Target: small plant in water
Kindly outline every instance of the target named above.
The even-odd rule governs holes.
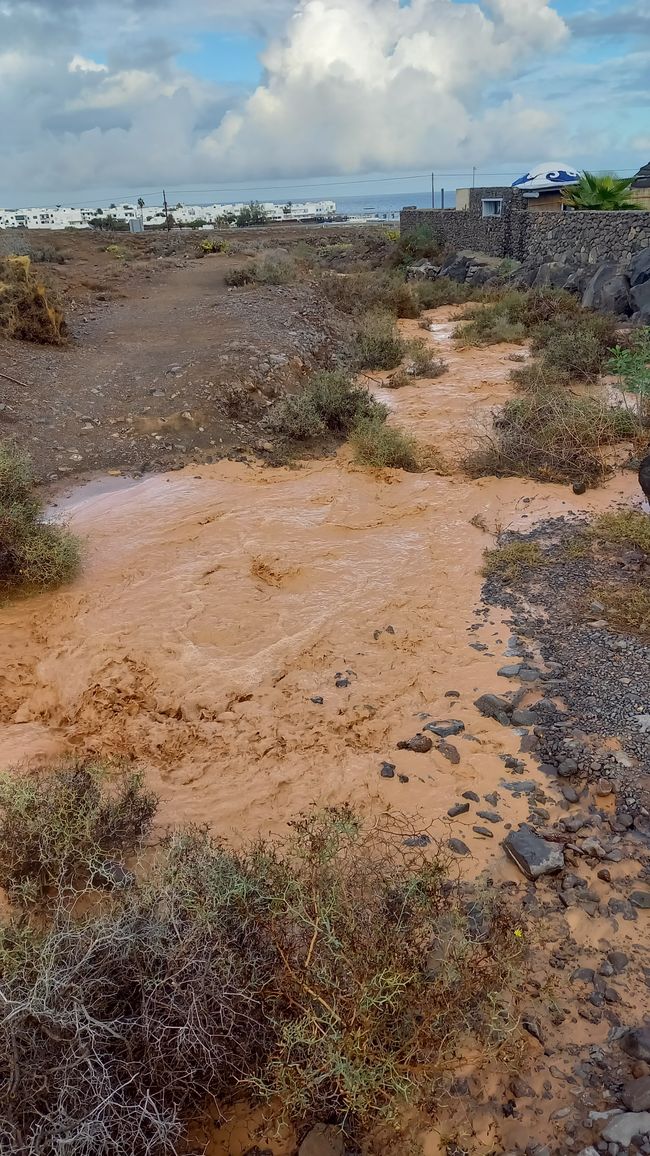
[[[650,327],[645,327],[632,335],[629,347],[616,346],[611,352],[611,356],[607,366],[608,371],[617,376],[619,388],[623,394],[634,394],[637,400],[637,414],[640,421],[647,422],[650,416]]]

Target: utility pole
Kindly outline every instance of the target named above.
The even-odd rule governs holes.
[[[431,204],[433,210],[435,207],[435,175],[433,171],[431,174]]]
[[[166,197],[166,193],[163,188],[163,202],[165,221],[166,226],[169,233],[171,230],[171,225],[169,219],[168,207]]]
[[[445,205],[445,191],[443,187],[441,190],[441,208],[444,209]]]
[[[472,171],[472,188],[476,187],[475,186],[476,166],[473,166]]]

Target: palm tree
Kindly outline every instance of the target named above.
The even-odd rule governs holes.
[[[577,184],[565,188],[563,192],[563,203],[568,207],[580,210],[620,211],[638,209],[638,204],[628,196],[633,178],[618,178],[613,173],[601,176],[585,171]]]

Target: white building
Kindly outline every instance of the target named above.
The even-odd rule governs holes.
[[[165,219],[163,205],[147,206],[141,211],[137,205],[127,203],[113,204],[92,208],[78,208],[59,206],[52,208],[0,209],[0,229],[20,228],[62,230],[68,228],[90,228],[92,221],[98,217],[112,217],[126,224],[139,218],[141,214],[145,228],[164,225]],[[325,201],[278,204],[270,202],[262,203],[267,219],[271,221],[307,220],[317,218],[332,218],[336,213],[335,201]],[[231,204],[191,205],[178,204],[168,206],[168,210],[179,225],[185,225],[200,221],[212,226],[229,213],[236,215],[246,207],[246,203]]]

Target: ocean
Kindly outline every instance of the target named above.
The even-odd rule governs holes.
[[[371,193],[364,196],[349,196],[333,195],[338,213],[352,216],[375,217],[388,220],[399,220],[399,212],[404,206],[411,205],[421,208],[431,208],[431,191],[420,191],[418,192],[383,193]],[[445,207],[453,208],[455,204],[454,189],[445,190]],[[436,208],[441,208],[441,189],[436,191]]]

